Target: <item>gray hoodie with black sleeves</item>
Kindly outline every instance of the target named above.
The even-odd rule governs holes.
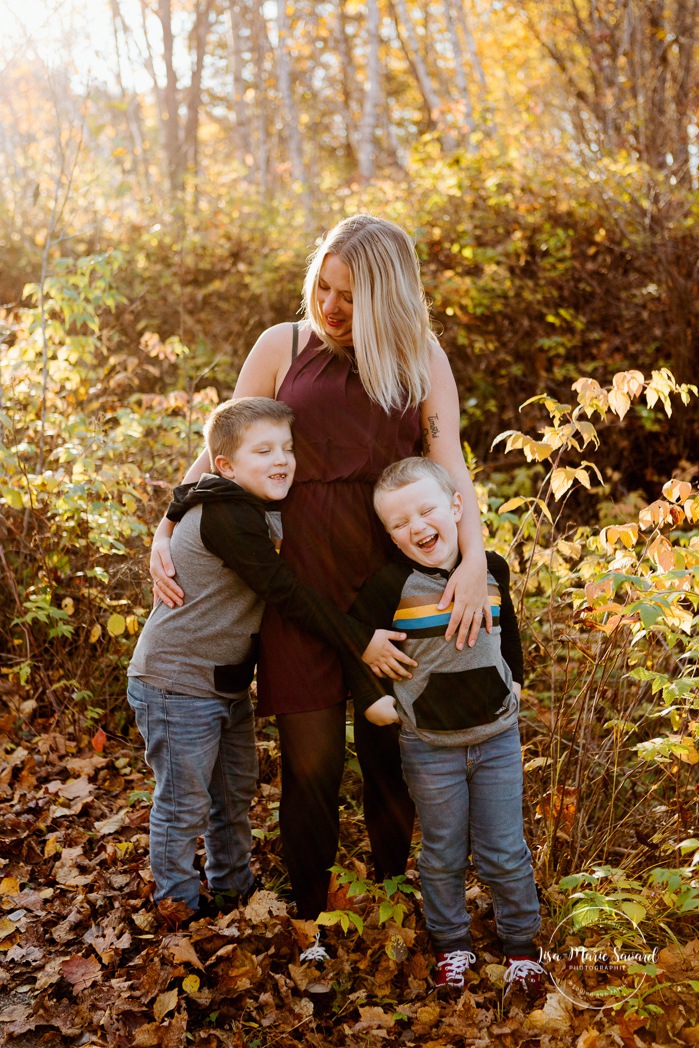
[[[374,631],[340,612],[332,603],[298,580],[280,557],[270,534],[278,533],[279,503],[266,503],[226,478],[205,473],[195,485],[183,485],[175,490],[175,498],[168,510],[168,518],[178,522],[170,545],[178,582],[185,594],[183,606],[170,609],[161,601],[155,605],[139,639],[127,673],[166,691],[186,696],[229,697],[245,693],[254,675],[257,653],[257,637],[265,603],[274,603],[284,615],[339,650],[361,655]]]

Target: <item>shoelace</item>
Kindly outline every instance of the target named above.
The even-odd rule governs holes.
[[[540,978],[546,975],[545,971],[541,965],[537,961],[526,958],[512,960],[508,966],[504,978],[505,984],[508,984],[506,988],[506,994],[510,991],[515,983],[518,982],[526,989],[528,976],[533,976]]]
[[[476,956],[472,952],[459,950],[448,953],[443,961],[439,961],[437,967],[445,970],[447,981],[452,984],[459,986],[463,986],[465,981],[462,974],[469,969],[471,965],[476,963]]]
[[[313,944],[300,954],[299,959],[300,963],[311,961],[324,961],[329,960],[329,956],[326,950],[320,943],[320,932],[318,932]]]

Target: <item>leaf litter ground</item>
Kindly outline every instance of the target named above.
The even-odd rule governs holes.
[[[240,1048],[286,1048],[294,1046],[424,1045],[428,1048],[495,1045],[590,1048],[699,1045],[699,1004],[696,995],[677,984],[699,976],[699,942],[665,948],[658,959],[664,984],[653,998],[661,1013],[648,1016],[624,1009],[593,1011],[575,1007],[552,983],[534,1005],[515,994],[503,997],[501,961],[488,893],[474,880],[467,887],[479,963],[461,994],[438,998],[431,981],[432,955],[418,903],[409,894],[399,896],[406,912],[401,924],[381,921],[377,901],[367,894],[348,898],[346,885],[335,885],[329,908],[353,910],[363,919],[363,933],[330,928],[325,936],[332,959],[322,968],[298,960],[317,929],[312,923],[295,920],[287,897],[275,821],[279,796],[277,746],[268,732],[260,735],[261,784],[252,813],[255,838],[254,864],[265,885],[244,907],[233,906],[187,924],[179,907],[154,909],[148,860],[149,774],[136,745],[98,733],[93,744],[38,722],[20,727],[10,711],[0,714],[0,1043],[11,1048],[81,1046]],[[367,849],[359,800],[362,783],[350,768],[343,784],[341,864],[365,878]],[[417,885],[413,859],[408,877]]]

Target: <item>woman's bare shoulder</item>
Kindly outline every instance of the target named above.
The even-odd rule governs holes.
[[[235,391],[235,396],[275,396],[291,363],[293,324],[289,321],[271,327],[262,332],[249,353],[241,369]],[[310,326],[304,322],[299,325],[299,345],[301,349],[307,340],[306,327],[310,333]]]

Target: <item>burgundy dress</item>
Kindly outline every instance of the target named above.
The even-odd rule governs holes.
[[[422,453],[419,408],[386,412],[369,398],[354,367],[351,352],[340,357],[323,348],[320,339],[314,334],[293,362],[277,395],[295,411],[295,448],[297,465],[294,483],[284,505],[282,555],[297,576],[347,611],[363,583],[387,560],[391,544],[372,507],[373,486],[384,467],[402,458]],[[333,650],[289,622],[268,605],[263,618],[258,673],[258,716],[328,709],[347,696],[339,661]]]

